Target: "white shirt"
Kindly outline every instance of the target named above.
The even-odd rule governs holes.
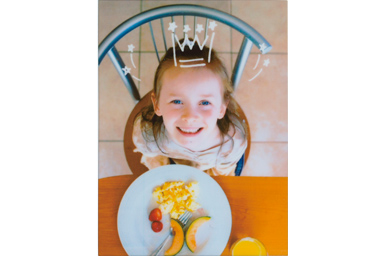
[[[164,165],[170,164],[169,158],[173,159],[175,163],[191,166],[206,172],[210,175],[215,176],[219,175],[234,176],[234,172],[236,168],[237,163],[244,153],[247,146],[247,141],[245,135],[236,127],[232,138],[228,135],[224,137],[224,142],[222,145],[214,146],[208,149],[201,151],[192,151],[177,144],[169,137],[165,128],[163,126],[163,136],[158,142],[162,150],[157,145],[152,135],[151,141],[146,141],[142,135],[142,132],[140,127],[141,117],[136,119],[133,130],[133,142],[136,147],[133,151],[142,153],[141,163],[151,169]]]

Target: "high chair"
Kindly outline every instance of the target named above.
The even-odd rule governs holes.
[[[181,4],[179,5],[170,5],[152,9],[138,14],[128,19],[117,27],[99,44],[98,57],[99,66],[106,54],[110,58],[119,75],[136,103],[134,108],[128,118],[124,134],[124,149],[126,158],[129,166],[133,174],[141,174],[149,169],[140,163],[141,153],[133,153],[135,147],[132,141],[132,133],[134,120],[139,111],[151,101],[150,96],[151,92],[147,93],[144,97],[141,97],[133,79],[130,73],[123,72],[125,65],[115,46],[116,43],[127,34],[136,28],[148,24],[151,34],[154,47],[158,61],[160,61],[159,46],[155,39],[154,32],[152,25],[153,21],[160,22],[162,31],[164,50],[168,50],[165,32],[167,28],[164,25],[165,22],[163,18],[170,17],[173,23],[175,16],[182,16],[184,25],[188,15],[194,17],[194,28],[196,28],[196,21],[197,17],[202,17],[206,19],[205,26],[205,31],[208,31],[208,22],[213,20],[224,24],[236,30],[242,34],[243,38],[232,73],[231,80],[235,91],[240,80],[249,55],[254,44],[259,48],[262,54],[269,52],[272,47],[256,30],[242,20],[227,13],[214,9],[203,6]],[[248,127],[248,146],[243,156],[237,164],[236,176],[239,176],[248,157],[251,143],[250,133]],[[241,106],[238,111],[244,122],[248,123]],[[196,31],[194,31],[194,36],[196,35]]]

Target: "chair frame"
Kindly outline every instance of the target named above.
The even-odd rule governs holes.
[[[174,16],[183,16],[184,26],[185,24],[186,16],[194,16],[194,27],[196,27],[196,17],[201,17],[206,18],[206,32],[208,21],[213,20],[220,22],[238,31],[244,36],[236,60],[232,73],[231,80],[234,91],[235,91],[239,83],[253,45],[256,45],[260,50],[262,54],[268,53],[272,48],[268,41],[258,32],[248,24],[236,17],[224,12],[211,8],[199,5],[181,4],[169,5],[151,9],[133,16],[122,23],[107,35],[105,39],[100,43],[98,51],[98,64],[100,64],[107,54],[134,100],[136,104],[133,112],[143,104],[138,90],[130,74],[131,73],[124,74],[123,69],[125,65],[115,46],[118,41],[131,31],[147,23],[148,22],[158,60],[160,63],[160,58],[153,32],[151,21],[160,19],[163,36],[163,41],[166,52],[167,46],[165,38],[163,17],[171,17],[174,22]],[[133,128],[133,119],[135,115],[130,114],[126,127],[124,137],[124,148],[127,161],[135,165],[135,172],[140,174],[146,171],[146,167],[140,163],[139,153],[133,153],[131,132]],[[240,166],[236,170],[236,176],[240,175],[244,164],[249,154],[249,146],[239,162]],[[242,118],[248,123],[244,114],[241,109]],[[248,134],[247,140],[250,141],[250,135]],[[147,94],[144,98],[149,98]]]
[[[141,99],[139,92],[130,74],[124,74],[122,70],[125,66],[123,61],[115,47],[116,43],[127,34],[136,28],[144,24],[149,23],[158,60],[160,60],[153,34],[151,21],[160,19],[163,33],[164,45],[167,51],[164,33],[163,18],[170,17],[179,16],[183,16],[185,22],[185,16],[195,16],[195,22],[197,17],[203,17],[207,18],[206,24],[209,19],[216,20],[242,33],[244,36],[232,73],[231,81],[234,91],[238,85],[240,80],[249,55],[254,43],[260,50],[262,45],[264,46],[261,52],[263,54],[268,53],[272,48],[268,41],[258,32],[248,24],[236,17],[224,12],[211,8],[199,5],[181,4],[164,6],[148,10],[138,14],[128,19],[117,27],[100,43],[98,51],[98,58],[99,66],[107,53],[115,67],[128,90],[132,96],[136,103]]]

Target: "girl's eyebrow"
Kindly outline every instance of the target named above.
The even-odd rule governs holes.
[[[207,98],[211,98],[215,96],[212,94],[201,94],[200,97]]]
[[[167,95],[170,97],[179,97],[180,95],[179,94],[171,93]]]
[[[211,98],[215,96],[212,94],[202,94],[198,96],[201,96],[199,97],[206,98]],[[170,97],[181,97],[182,95],[174,93],[171,93],[167,95]]]

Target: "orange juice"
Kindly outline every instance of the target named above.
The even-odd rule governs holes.
[[[256,256],[264,256],[268,255],[265,248],[261,242],[256,239],[248,237],[246,237],[235,242],[231,247],[232,256],[239,256],[244,255],[251,256],[249,255]]]

